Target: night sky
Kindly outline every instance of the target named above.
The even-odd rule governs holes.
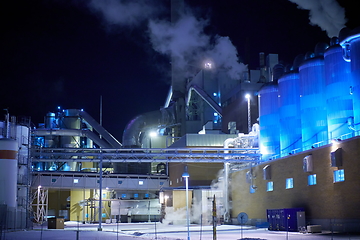
[[[121,141],[122,133],[127,123],[137,115],[158,109],[163,106],[170,86],[170,60],[167,54],[155,51],[148,25],[150,18],[153,22],[170,20],[170,0],[116,1],[112,0],[14,0],[1,2],[0,75],[1,83],[0,108],[4,115],[6,108],[13,116],[30,116],[35,127],[42,122],[46,113],[56,111],[57,107],[84,109],[98,121],[101,95],[103,104],[103,124],[106,129]],[[248,65],[251,70],[257,68],[259,52],[279,54],[279,59],[285,63],[291,63],[297,55],[312,51],[318,42],[329,42],[329,38],[322,28],[309,24],[309,11],[298,8],[296,4],[286,0],[185,0],[188,7],[187,12],[202,21],[204,27],[201,34],[208,37],[210,46],[217,36],[228,37],[237,50],[239,61]],[[357,1],[339,0],[340,6],[345,9],[346,27],[353,28],[360,26],[360,19],[356,18]],[[102,7],[109,5],[109,8],[102,8],[96,4],[100,2]],[[123,8],[115,8],[116,4],[121,4]],[[192,57],[192,63],[198,59]],[[328,0],[314,0],[314,2]]]

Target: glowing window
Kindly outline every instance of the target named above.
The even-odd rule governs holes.
[[[270,192],[268,191],[273,191],[273,181],[269,181],[271,182],[267,182],[267,191]]]
[[[287,178],[286,181],[286,189],[290,189],[293,188],[293,178]]]
[[[149,198],[149,194],[147,192],[145,195],[145,198]]]
[[[139,196],[136,192],[134,195],[134,198],[138,198]]]
[[[344,169],[339,169],[341,170],[335,170],[333,176],[334,174],[334,182],[340,182],[345,181]]]
[[[137,183],[139,183],[139,185],[143,185],[145,183],[141,180]]]
[[[313,175],[309,175],[308,178],[308,185],[316,185],[317,181],[316,183],[316,174],[311,174]]]
[[[126,198],[128,196],[126,194],[122,194],[121,197],[122,198]]]
[[[79,182],[79,180],[77,179],[73,179],[73,183],[75,183],[75,184]]]

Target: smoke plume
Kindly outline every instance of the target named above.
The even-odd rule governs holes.
[[[130,1],[124,0],[90,0],[89,7],[100,13],[108,23],[126,27],[139,27],[140,24],[147,23],[149,38],[154,50],[169,57],[176,58],[177,69],[186,74],[186,70],[193,65],[201,66],[205,58],[210,58],[217,68],[222,68],[228,70],[228,75],[232,78],[239,79],[243,71],[246,70],[246,66],[238,61],[237,50],[228,37],[210,36],[204,33],[204,28],[208,25],[208,21],[204,19],[198,19],[188,10],[174,23],[160,18],[161,8],[159,4],[155,5],[159,1],[141,0],[134,0]]]
[[[319,26],[323,30],[327,32],[327,34],[330,38],[334,36],[338,36],[339,31],[345,26],[346,21],[345,14],[345,10],[340,6],[336,0],[288,0],[297,4],[299,9],[305,9],[310,11],[309,14],[310,24]]]
[[[108,23],[113,24],[130,27],[136,27],[149,18],[155,16],[158,12],[157,8],[153,4],[157,1],[136,0],[132,1],[106,0],[90,0],[89,7],[101,13],[104,18]]]
[[[247,67],[243,64],[238,62],[237,50],[228,37],[215,36],[215,41],[211,41],[212,37],[204,33],[204,29],[208,23],[206,20],[197,18],[188,14],[184,14],[177,22],[173,24],[167,21],[159,20],[151,20],[149,23],[149,31],[150,39],[154,49],[159,52],[175,58],[177,59],[177,67],[183,70],[189,67],[188,64],[203,62],[205,58],[210,59],[215,65],[215,67],[227,69],[229,77],[236,79],[239,79],[242,73]]]

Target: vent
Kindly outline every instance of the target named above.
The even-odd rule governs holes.
[[[342,166],[342,148],[338,148],[337,150],[331,152],[330,156],[331,158],[331,167],[338,167]]]
[[[303,168],[304,172],[312,172],[313,170],[313,162],[312,155],[309,155],[303,158]]]
[[[270,180],[271,178],[271,169],[270,165],[266,165],[265,167],[264,165],[263,172],[263,176],[264,180]]]

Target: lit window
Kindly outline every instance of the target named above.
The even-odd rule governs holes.
[[[79,180],[77,179],[73,179],[73,183],[75,183],[75,184],[79,182]]]
[[[128,196],[126,194],[122,194],[121,197],[122,198],[126,198]]]
[[[135,193],[134,196],[134,198],[138,198],[139,197],[137,193]]]
[[[308,178],[308,185],[316,185],[317,181],[316,183],[316,174],[312,174],[314,175],[309,175]]]
[[[273,191],[273,181],[269,181],[271,182],[267,182],[267,191],[270,192],[268,191]]]
[[[335,170],[334,173],[334,182],[340,182],[345,181],[344,169],[339,169],[341,170]]]
[[[213,95],[215,98],[217,95],[217,93],[214,92]]]
[[[217,114],[215,111],[214,116],[218,116],[218,112]]]
[[[286,189],[290,189],[293,188],[293,178],[287,178],[286,181]]]
[[[149,194],[147,192],[145,195],[145,198],[149,198]]]
[[[144,182],[141,180],[139,181],[139,185],[143,185]]]

